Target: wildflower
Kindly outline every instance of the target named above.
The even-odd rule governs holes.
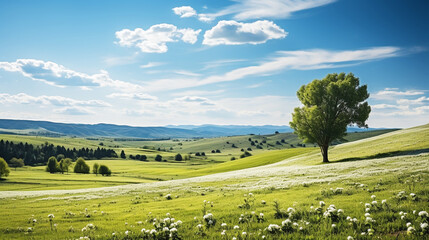
[[[365,203],[365,208],[371,208],[371,204],[369,203]]]
[[[331,226],[332,228],[336,228],[338,226],[336,224],[332,224]]]
[[[249,193],[248,195],[249,197],[253,197],[253,193]]]
[[[379,203],[376,201],[372,201],[372,205],[377,205]]]
[[[221,233],[222,236],[225,236],[226,234],[226,230],[223,230]]]
[[[50,220],[51,222],[52,220],[55,216],[53,214],[49,214],[48,217]]]
[[[325,206],[325,202],[323,201],[321,201],[319,202],[320,206],[321,207]]]
[[[113,231],[112,236],[115,237],[116,235],[115,231],[114,233]]]
[[[87,227],[83,227],[81,231],[84,232],[86,232],[88,230]]]
[[[407,228],[411,226],[412,224],[409,222],[406,224]]]
[[[37,219],[33,219],[32,221],[33,223],[37,223]]]
[[[154,229],[153,228],[150,232],[151,235],[152,233],[152,235],[157,233],[158,232]]]
[[[145,233],[146,231],[145,227],[144,229],[143,227],[141,230],[142,233]]]
[[[198,224],[197,227],[197,228],[202,229],[203,225],[202,224]]]
[[[365,211],[365,212],[369,213],[367,212],[370,212],[371,209],[370,208],[366,208]]]
[[[240,227],[237,225],[236,225],[232,228],[235,230],[239,229]]]
[[[295,209],[291,207],[290,206],[287,210],[288,213],[292,213],[295,212]]]
[[[385,198],[383,201],[382,199],[382,204],[387,204],[387,200]]]
[[[171,227],[170,232],[177,232],[177,228],[172,228]]]
[[[163,230],[164,232],[169,231],[170,231],[168,227],[164,227]]]
[[[33,232],[33,228],[32,227],[28,227],[27,232]]]
[[[94,229],[95,227],[95,225],[91,223],[90,223],[85,226],[89,229]]]
[[[222,223],[221,226],[222,227],[224,228],[228,226],[227,225],[226,223]]]
[[[261,204],[265,205],[266,203],[266,201],[265,200],[261,200]]]
[[[407,234],[411,235],[411,234],[415,233],[415,228],[411,226],[409,228],[408,226],[407,233]]]
[[[366,217],[370,217],[372,215],[369,213],[365,213],[364,217],[365,216]]]
[[[265,214],[261,213],[258,215],[262,218],[265,216],[263,215]]]
[[[262,235],[262,239],[265,239],[267,237],[264,235]]]
[[[176,225],[180,226],[182,223],[181,219],[180,221],[179,219],[176,223]]]
[[[247,232],[242,232],[242,236],[244,236],[244,238],[247,234]]]
[[[267,231],[271,233],[275,233],[280,231],[280,226],[276,224],[271,224],[267,227]]]
[[[237,238],[235,237],[233,237],[232,240],[237,240]]]
[[[125,232],[126,237],[127,236],[129,235],[129,231],[127,229]]]
[[[371,199],[375,200],[373,199],[376,199],[376,197],[377,196],[373,195],[372,194]]]
[[[427,227],[428,229],[428,223],[422,223],[420,224],[420,228],[421,228],[423,232],[426,231]]]
[[[429,216],[428,212],[424,211],[421,211],[417,214],[421,217],[425,217],[428,218]]]
[[[369,236],[370,234],[370,236],[374,234],[374,230],[373,229],[369,229],[367,230],[368,234]]]
[[[337,213],[338,211],[338,215],[339,213],[340,215],[344,213],[345,212],[341,209],[338,209]]]
[[[353,240],[355,239],[351,236],[349,236],[348,235],[347,240]]]

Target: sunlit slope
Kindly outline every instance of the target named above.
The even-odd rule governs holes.
[[[404,154],[412,154],[412,151],[429,151],[429,124],[420,126],[396,131],[369,138],[364,139],[331,147],[329,150],[329,160],[332,162],[346,161],[372,159],[382,157],[399,155]],[[301,163],[309,164],[322,163],[322,158],[320,152],[304,159],[300,159]]]
[[[204,175],[237,170],[261,166],[275,163],[289,158],[308,153],[312,153],[318,150],[316,148],[299,148],[279,150],[275,150],[249,157],[215,165],[210,167],[194,171],[192,175],[196,176],[200,176]]]

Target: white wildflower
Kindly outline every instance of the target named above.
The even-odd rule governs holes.
[[[240,227],[237,225],[236,225],[232,228],[235,230],[239,229]]]

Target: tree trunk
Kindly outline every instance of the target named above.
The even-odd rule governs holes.
[[[329,145],[323,145],[325,146],[320,146],[321,151],[323,158],[323,163],[329,163],[328,156],[328,151]]]

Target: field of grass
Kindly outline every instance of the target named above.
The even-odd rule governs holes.
[[[332,239],[427,239],[429,235],[428,221],[429,201],[429,124],[415,128],[401,130],[366,139],[335,146],[330,149],[330,164],[320,164],[321,158],[318,149],[302,148],[266,152],[256,156],[218,164],[202,164],[193,166],[188,163],[168,163],[164,166],[183,164],[183,171],[173,170],[180,176],[201,176],[168,181],[159,181],[98,189],[84,189],[67,192],[54,190],[30,192],[24,191],[0,192],[0,203],[3,208],[0,224],[0,235],[2,239],[77,239],[84,236],[93,239],[233,239]],[[132,171],[118,162],[116,174],[120,177]],[[169,176],[171,170],[167,168],[153,174]],[[114,165],[117,161],[99,160],[99,162]],[[144,166],[155,162],[136,162]],[[136,166],[135,176],[141,174]],[[189,170],[190,166],[201,169]],[[48,214],[53,214],[55,218],[49,218]],[[278,202],[278,208],[273,207]]]

